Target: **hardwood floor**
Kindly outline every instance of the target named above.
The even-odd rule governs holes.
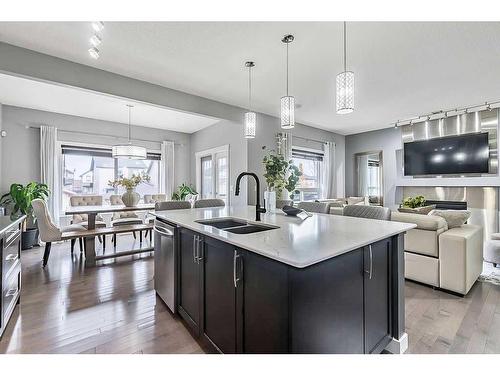
[[[0,353],[203,353],[203,350],[191,336],[180,319],[174,316],[156,296],[153,287],[153,259],[148,253],[102,262],[97,268],[85,269],[77,247],[72,258],[69,249],[69,243],[54,244],[47,268],[41,268],[42,248],[22,252],[22,283],[21,308],[17,308],[0,343]],[[465,299],[411,282],[406,282],[406,327],[409,337],[409,353],[500,353],[500,286],[477,282]],[[127,249],[140,246],[130,235],[118,236],[119,248]],[[108,241],[107,251],[112,251],[112,245]],[[146,240],[142,246],[150,246]]]

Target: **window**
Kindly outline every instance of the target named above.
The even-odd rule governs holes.
[[[196,183],[197,189],[200,193],[202,199],[217,198],[224,200],[228,205],[229,187],[229,145],[220,147],[196,153],[196,162],[197,178]]]
[[[294,201],[313,201],[320,198],[321,180],[321,169],[323,165],[323,152],[318,150],[313,150],[295,147],[292,150],[292,159],[294,164],[298,167],[302,174],[299,179],[297,189],[301,193],[294,195]]]
[[[113,194],[122,194],[125,190],[121,187],[116,189],[108,185],[108,182],[122,176],[126,177],[143,172],[147,173],[151,178],[150,182],[141,184],[137,187],[136,191],[142,196],[145,194],[156,194],[160,192],[160,154],[148,153],[148,158],[145,160],[117,159],[112,158],[111,149],[105,148],[98,148],[82,147],[62,145],[62,205],[61,205],[63,212],[69,205],[69,198],[74,195],[103,195],[105,202]]]

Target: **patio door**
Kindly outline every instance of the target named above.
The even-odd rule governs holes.
[[[197,174],[196,183],[197,189],[202,199],[217,198],[224,200],[227,206],[229,202],[229,145],[216,148],[196,153],[196,168]]]

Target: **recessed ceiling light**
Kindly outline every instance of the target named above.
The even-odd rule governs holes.
[[[96,34],[94,34],[90,39],[90,43],[95,47],[99,46],[102,43],[102,39]]]
[[[91,57],[95,59],[98,59],[99,57],[99,50],[97,48],[93,47],[88,50],[88,51]]]
[[[92,28],[97,32],[99,32],[103,30],[104,28],[104,23],[101,21],[94,21],[96,22],[92,22]]]

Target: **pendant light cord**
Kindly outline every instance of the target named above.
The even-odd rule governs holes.
[[[346,66],[346,23],[344,20],[343,27],[343,35],[344,53],[344,72],[347,71]]]
[[[131,105],[127,105],[128,109],[128,139],[128,143],[131,144],[131,107],[132,107]]]
[[[248,111],[251,111],[251,88],[252,90],[251,81],[251,66],[249,66],[249,87],[248,104]]]
[[[289,44],[287,41],[286,46],[286,95],[288,98],[289,94],[288,94],[289,92]]]

